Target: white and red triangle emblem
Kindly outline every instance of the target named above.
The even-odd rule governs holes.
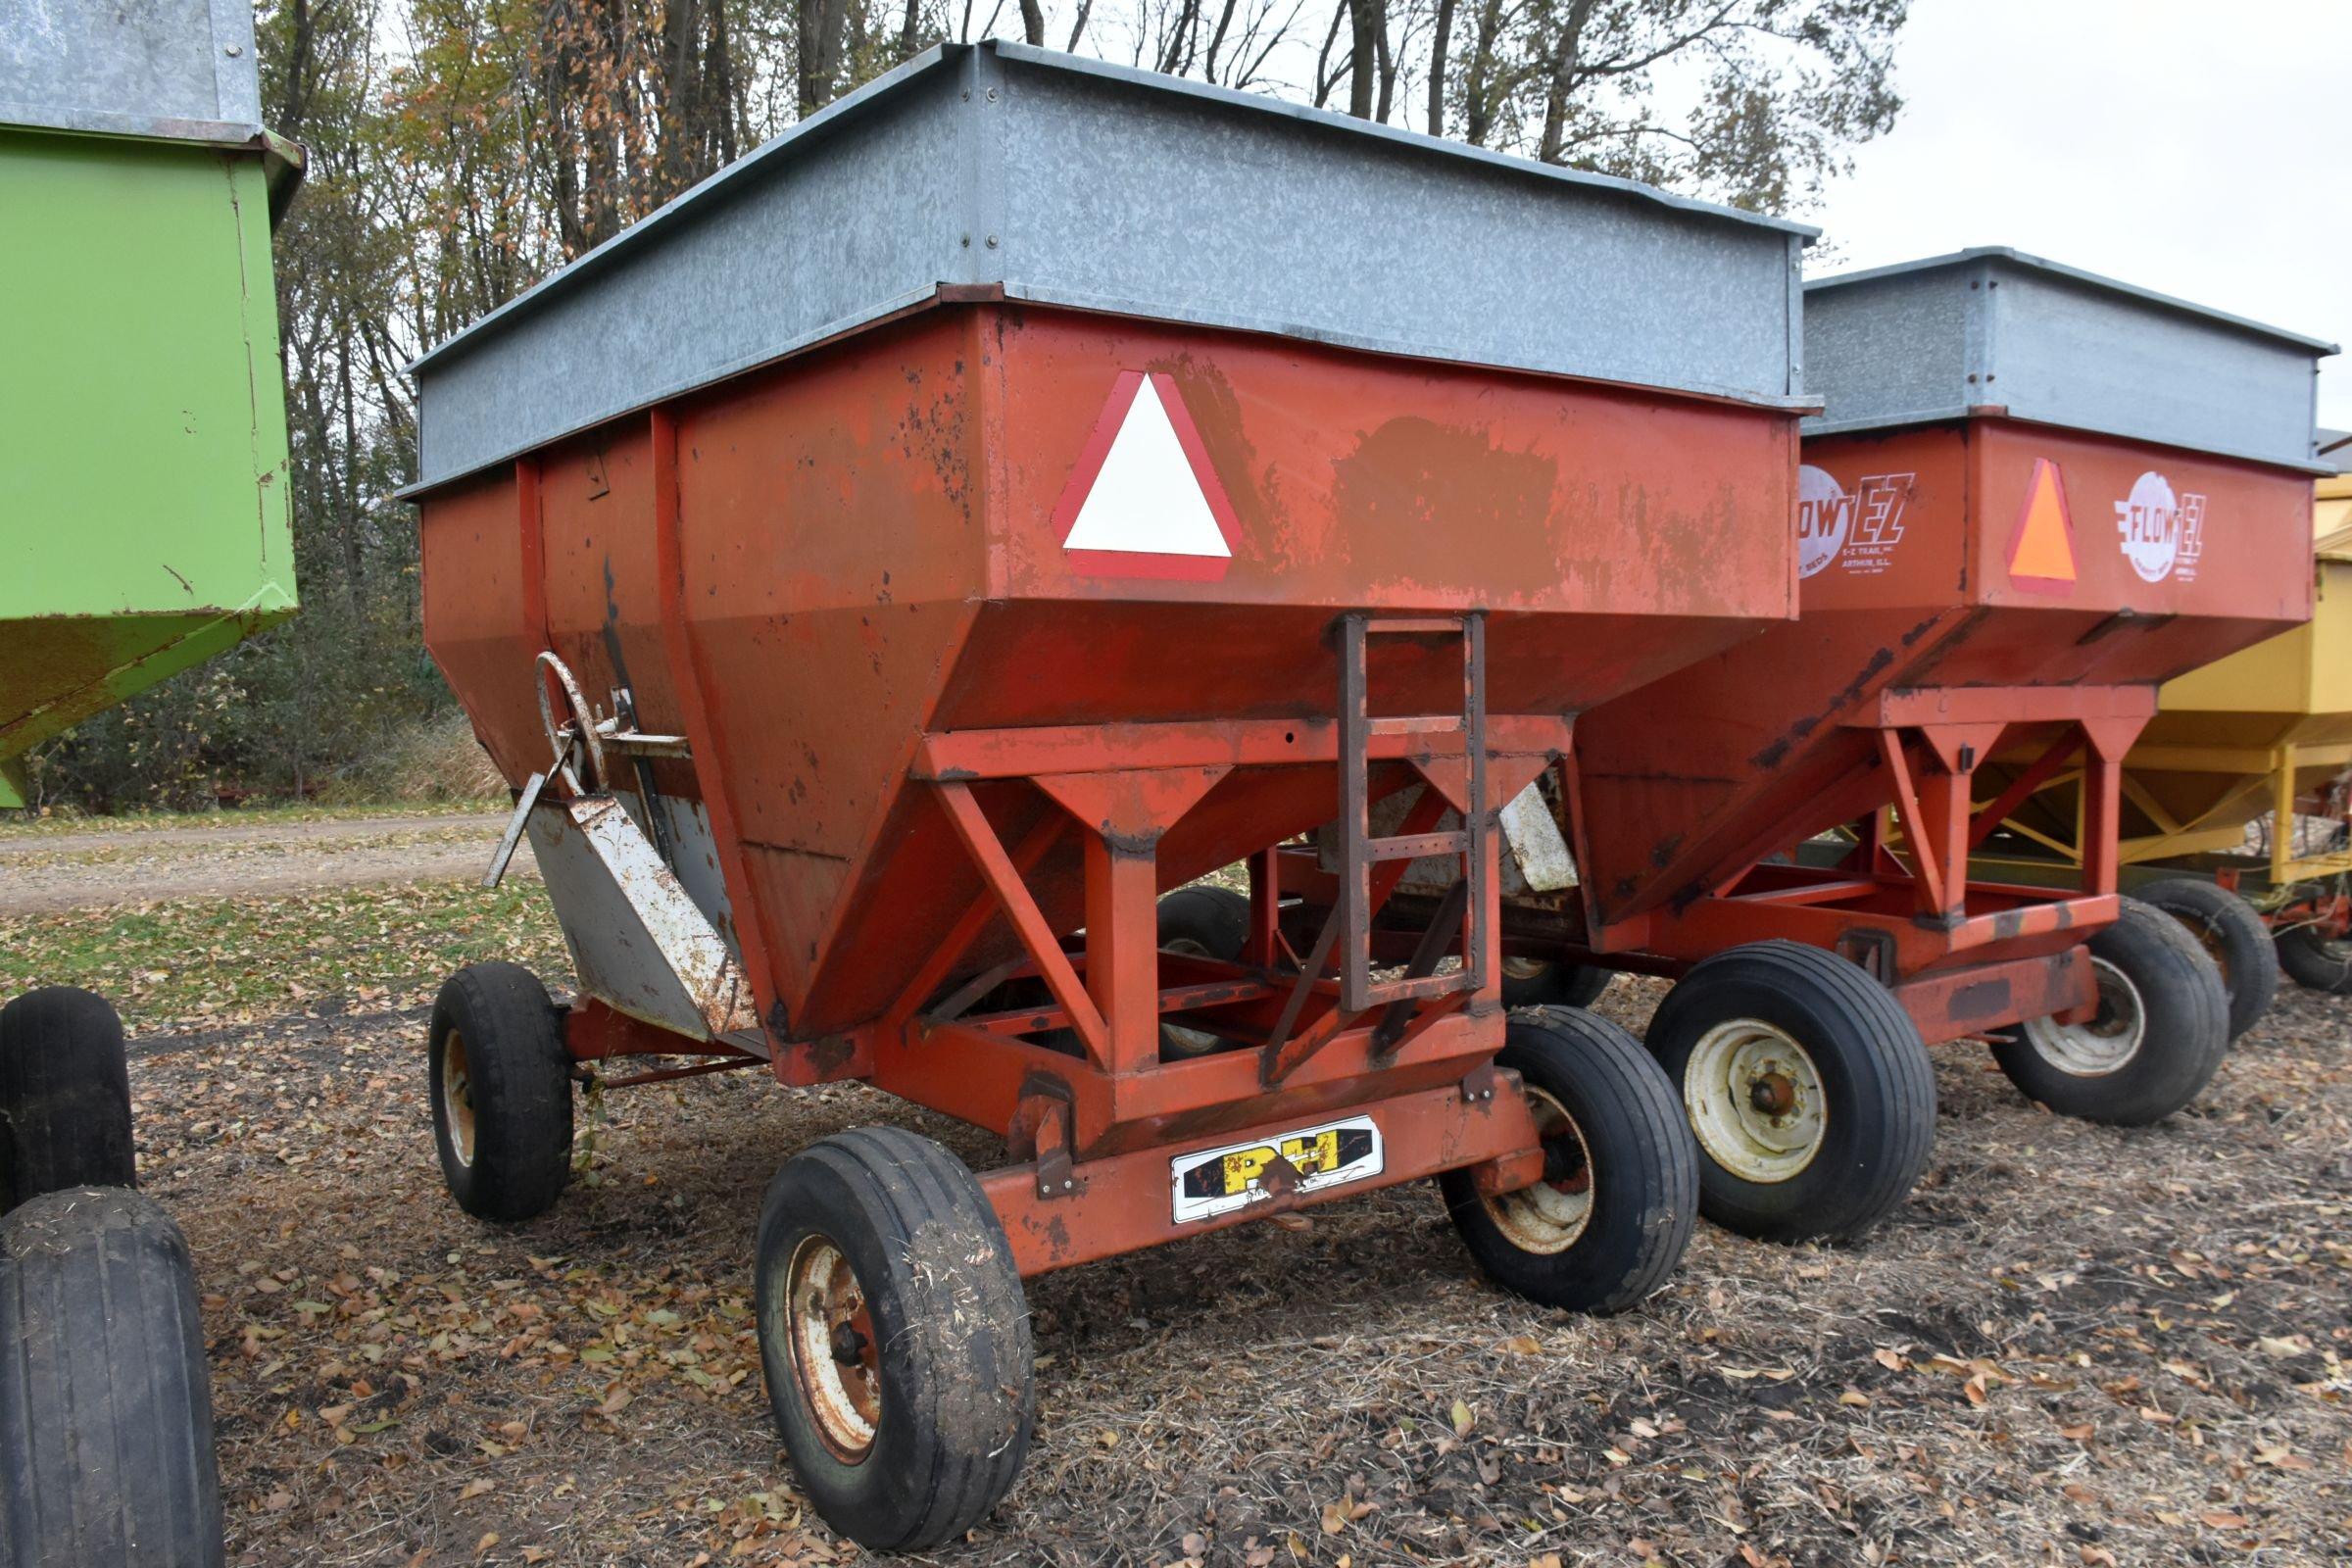
[[[1174,380],[1164,372],[1120,372],[1055,509],[1053,523],[1072,570],[1094,575],[1215,581],[1225,576],[1241,534],[1231,506]]]

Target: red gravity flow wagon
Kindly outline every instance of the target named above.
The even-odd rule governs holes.
[[[1004,44],[937,50],[820,115],[418,362],[426,640],[508,779],[576,961],[578,1001],[562,1009],[521,970],[485,964],[452,978],[432,1023],[433,1092],[445,1175],[469,1211],[511,1221],[544,1210],[564,1185],[575,1074],[628,1055],[696,1058],[606,1079],[612,1085],[747,1065],[794,1086],[856,1078],[1004,1135],[1009,1162],[977,1177],[935,1143],[885,1127],[825,1139],[778,1172],[760,1226],[757,1299],[770,1399],[804,1487],[838,1529],[883,1548],[946,1540],[989,1509],[1021,1464],[1033,1409],[1022,1277],[1381,1186],[1435,1176],[1473,1254],[1502,1283],[1545,1302],[1604,1311],[1635,1302],[1674,1265],[1695,1210],[1696,1164],[1667,1079],[1621,1031],[1567,1009],[1506,1018],[1499,1001],[1498,807],[1570,750],[1572,717],[1791,613],[1798,228],[1250,97]],[[1285,942],[1271,846],[1336,818],[1350,825],[1351,885],[1314,945]],[[1372,919],[1407,863],[1435,858],[1452,872],[1402,968],[1371,956]],[[1374,806],[1418,785],[1455,808],[1456,826],[1371,833]],[[1177,886],[1252,857],[1253,898]]]
[[[1899,1202],[1926,1162],[1934,1116],[1934,1081],[1921,1044],[1988,1036],[2000,1064],[2025,1092],[2057,1111],[2124,1123],[2153,1122],[2194,1099],[2228,1046],[2219,973],[2181,926],[2116,892],[2118,767],[2167,679],[2308,618],[2314,361],[2330,347],[2011,252],[1988,249],[1815,283],[1806,290],[1806,385],[1826,406],[1807,425],[1797,507],[1801,615],[1581,715],[1564,778],[1581,891],[1512,910],[1520,955],[1679,975],[1647,1042],[1679,1086],[1701,1147],[1706,1213],[1737,1230],[1782,1239],[1858,1231]],[[1969,852],[2062,769],[2082,781],[2082,885],[2061,892],[1972,881]]]

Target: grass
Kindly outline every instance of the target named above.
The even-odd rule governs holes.
[[[415,801],[322,804],[297,803],[187,812],[143,811],[104,817],[61,810],[44,813],[0,813],[0,839],[67,837],[93,832],[131,832],[275,824],[296,824],[408,816],[436,816],[468,811],[492,816],[512,808],[509,802],[501,799],[477,801]]]
[[[164,1026],[230,1023],[312,1007],[327,1000],[375,1007],[403,1007],[428,1000],[448,973],[464,963],[497,957],[522,962],[554,978],[569,969],[561,936],[542,888],[519,879],[487,893],[469,883],[435,882],[324,891],[274,899],[221,899],[0,918],[0,997],[46,984],[76,984],[109,997],[134,1032]]]

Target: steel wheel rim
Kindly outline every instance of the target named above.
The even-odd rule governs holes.
[[[1822,1076],[1809,1054],[1788,1033],[1759,1019],[1737,1018],[1716,1025],[1700,1036],[1685,1067],[1683,1088],[1687,1113],[1699,1146],[1716,1164],[1741,1180],[1768,1186],[1791,1180],[1809,1167],[1825,1143],[1829,1118]]]
[[[1172,1054],[1182,1057],[1191,1057],[1207,1054],[1223,1044],[1223,1038],[1208,1032],[1163,1021],[1161,1027],[1170,1044],[1179,1048]],[[1162,951],[1188,956],[1206,958],[1215,957],[1204,945],[1193,938],[1179,938],[1161,945]]]
[[[2094,956],[2091,960],[2098,987],[2098,1011],[2092,1020],[2078,1024],[2059,1024],[2053,1014],[2023,1024],[2025,1038],[2042,1059],[2060,1071],[2076,1077],[2103,1076],[2120,1070],[2137,1055],[2146,1037],[2146,1010],[2138,988],[2119,967]]]
[[[1556,1098],[1532,1084],[1524,1090],[1545,1155],[1545,1176],[1528,1188],[1480,1200],[1488,1215],[1499,1231],[1521,1251],[1543,1255],[1556,1254],[1574,1246],[1590,1227],[1593,1199],[1593,1180],[1589,1147],[1573,1117]]]
[[[845,1464],[859,1464],[871,1450],[881,1415],[879,1348],[865,1296],[845,1254],[825,1237],[810,1235],[801,1240],[788,1265],[784,1300],[785,1326],[799,1395],[827,1449]]]
[[[1522,956],[1505,956],[1501,961],[1501,971],[1506,978],[1519,981],[1527,981],[1539,978],[1551,967],[1551,961]]]
[[[442,1110],[451,1148],[460,1165],[469,1168],[474,1156],[476,1130],[476,1116],[471,1095],[467,1054],[463,1034],[453,1027],[444,1037],[441,1067]]]

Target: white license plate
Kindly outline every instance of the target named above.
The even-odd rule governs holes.
[[[1385,1169],[1385,1149],[1380,1129],[1369,1116],[1354,1117],[1177,1156],[1170,1160],[1173,1218],[1178,1225],[1230,1213],[1271,1197],[1263,1176],[1275,1159],[1285,1160],[1297,1176],[1295,1190],[1303,1194],[1368,1178]]]

